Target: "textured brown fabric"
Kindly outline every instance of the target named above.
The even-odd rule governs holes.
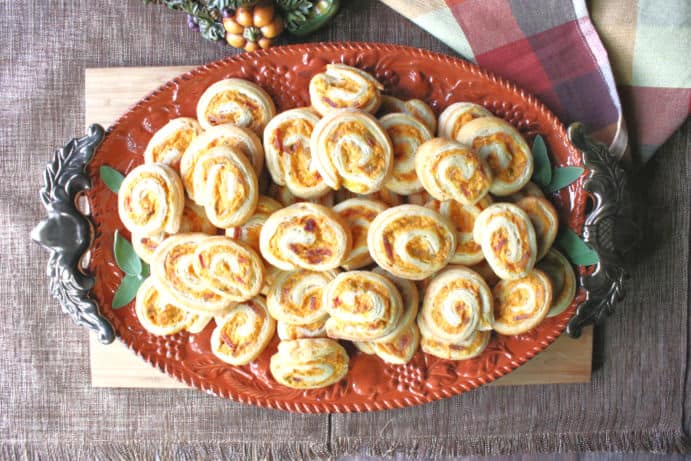
[[[691,130],[688,124],[651,162],[638,182],[650,249],[637,260],[628,299],[597,333],[600,368],[595,371],[592,384],[486,388],[422,407],[364,415],[309,416],[259,409],[212,397],[196,391],[101,389],[90,388],[86,332],[72,324],[49,296],[45,271],[46,253],[28,239],[30,229],[45,214],[37,198],[43,169],[54,147],[83,132],[83,74],[86,67],[198,64],[231,54],[231,48],[206,42],[184,27],[184,17],[136,0],[117,2],[74,0],[67,2],[0,2],[0,41],[3,45],[0,73],[0,212],[3,230],[0,242],[0,310],[4,321],[0,341],[0,460],[18,456],[64,459],[93,458],[181,459],[259,457],[292,458],[326,457],[339,454],[383,454],[432,455],[620,449],[680,450],[686,445],[682,429],[686,369],[689,211],[688,170]],[[310,40],[365,40],[400,43],[448,53],[446,46],[374,0],[346,2],[337,20]]]

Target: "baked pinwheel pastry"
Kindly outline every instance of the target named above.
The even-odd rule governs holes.
[[[574,299],[576,292],[576,277],[572,266],[565,256],[557,250],[552,247],[547,253],[537,264],[537,268],[543,271],[548,277],[551,283],[552,289],[552,303],[549,311],[546,317],[553,317],[560,314],[566,310]]]
[[[265,196],[259,196],[256,208],[253,215],[243,225],[227,228],[225,232],[226,236],[246,244],[258,253],[260,253],[259,238],[262,226],[270,214],[282,208],[281,204],[272,198]]]
[[[343,188],[334,192],[334,199],[337,204],[353,198],[365,199],[369,200],[378,201],[383,203],[390,207],[399,205],[404,203],[403,197],[385,188],[379,190],[379,191],[368,194],[357,194]]]
[[[493,288],[494,308],[494,330],[503,335],[517,335],[530,330],[538,325],[546,316],[552,304],[552,285],[547,275],[539,269],[535,269],[522,278],[511,280],[502,280]]]
[[[316,271],[335,269],[344,262],[351,249],[352,239],[347,223],[334,211],[321,205],[304,202],[286,207],[272,214],[263,225],[260,234],[260,248],[262,256],[271,264],[283,270],[292,270],[300,268]]]
[[[326,307],[322,302],[323,288],[336,277],[332,271],[316,272],[301,269],[294,271],[281,272],[275,278],[269,290],[267,298],[267,306],[272,317],[281,322],[296,325],[312,324],[324,319],[328,314]]]
[[[331,190],[324,182],[313,162],[310,147],[310,139],[314,128],[321,117],[309,108],[298,108],[283,112],[272,119],[267,125],[263,135],[267,167],[275,183],[288,188],[294,196],[305,198],[316,198],[324,195]]]
[[[330,112],[319,121],[313,131],[311,139],[311,150],[314,162],[325,183],[333,189],[338,189],[342,186],[351,191],[360,194],[373,193],[381,188],[392,170],[393,162],[393,148],[388,135],[376,118],[365,112],[347,109]]]
[[[464,124],[456,137],[458,141],[471,147],[482,158],[486,160],[492,172],[493,180],[490,189],[491,193],[498,196],[506,196],[517,192],[527,184],[533,174],[533,154],[521,135],[513,126],[501,119],[494,117],[483,117]]]
[[[323,116],[334,110],[348,108],[357,109],[372,113],[376,113],[381,103],[380,91],[384,88],[371,74],[357,68],[341,64],[328,64],[325,71],[313,76],[309,84],[309,94],[312,107]]]
[[[373,345],[374,343],[370,342],[352,341],[353,345],[361,352],[370,355],[375,355],[375,351]]]
[[[154,285],[151,278],[147,278],[139,287],[136,297],[135,312],[142,326],[150,333],[159,336],[172,335],[186,328],[190,322],[190,316],[186,311],[168,302],[160,294]]]
[[[455,141],[442,138],[433,138],[420,146],[414,158],[417,176],[427,192],[438,200],[455,200],[463,204],[475,204],[487,194],[492,183],[492,174],[486,162],[469,148]]]
[[[481,211],[476,205],[464,205],[454,200],[450,200],[441,202],[437,200],[433,200],[424,205],[434,210],[447,217],[455,226],[457,234],[457,245],[454,253],[449,262],[456,264],[471,265],[476,264],[483,260],[484,258],[480,245],[476,243],[473,237],[473,229],[475,221]]]
[[[276,329],[279,339],[284,340],[289,340],[305,338],[325,338],[327,337],[325,325],[328,318],[328,316],[312,323],[303,325],[289,324],[278,320]]]
[[[491,337],[491,331],[474,331],[470,337],[463,341],[458,343],[452,343],[443,341],[438,339],[430,332],[422,318],[418,316],[418,326],[421,334],[420,347],[423,352],[447,360],[465,360],[470,359],[479,355],[484,351],[488,344]]]
[[[219,321],[211,336],[211,349],[215,356],[221,360],[232,365],[244,365],[256,359],[266,347],[274,335],[276,326],[275,321],[269,314],[264,301],[262,297],[256,297],[236,305]]]
[[[389,209],[379,214],[370,225],[368,236],[368,246],[371,256],[378,265],[392,274],[402,278],[413,280],[421,280],[442,269],[454,254],[457,243],[455,227],[449,220],[433,210],[417,205],[402,205]]]
[[[451,343],[460,343],[470,338],[476,330],[486,331],[492,329],[493,319],[492,293],[484,279],[474,271],[463,267],[458,267],[445,270],[433,278],[426,290],[421,311],[422,318],[428,328],[435,338]]]
[[[352,248],[342,265],[347,270],[357,269],[363,267],[372,263],[373,261],[370,255],[367,243],[367,234],[371,223],[378,214],[387,209],[386,205],[380,202],[366,199],[353,198],[340,203],[334,206],[333,210],[340,215],[347,224],[350,230],[352,238]]]
[[[325,338],[311,338],[282,341],[278,344],[278,352],[271,357],[270,370],[273,377],[279,383],[292,388],[301,389],[309,389],[325,387],[340,381],[348,373],[349,356],[343,347],[336,341]]]
[[[145,163],[162,163],[171,166],[174,170],[178,171],[181,158],[183,154],[191,142],[203,130],[195,118],[182,117],[171,120],[154,134],[150,140],[144,153],[144,159]]]
[[[515,205],[507,203],[496,203],[484,209],[476,219],[473,231],[474,240],[480,244],[485,258],[494,272],[502,279],[506,280],[524,277],[532,270],[535,264],[537,255],[537,243],[535,231],[529,217],[522,209]]]
[[[295,203],[306,202],[316,203],[328,207],[332,207],[335,201],[334,191],[330,190],[323,196],[308,199],[304,199],[296,196],[285,186],[280,186],[274,183],[272,183],[269,188],[269,194],[284,206],[289,206],[295,204]]]
[[[245,223],[254,213],[257,203],[259,194],[257,178],[248,160],[241,154],[226,146],[220,146],[209,150],[200,156],[196,163],[193,178],[196,201],[204,206],[208,219],[216,226],[224,229]]]
[[[224,236],[214,236],[205,239],[198,243],[194,257],[193,268],[200,281],[210,290],[232,301],[237,302],[245,301],[259,294],[264,280],[264,269],[262,261],[256,252],[249,247]]]
[[[224,124],[209,129],[201,133],[193,140],[185,151],[180,162],[180,174],[185,190],[190,198],[201,205],[201,201],[196,196],[193,181],[195,167],[199,157],[215,147],[226,146],[243,155],[250,161],[256,175],[259,175],[262,170],[264,162],[264,152],[261,141],[255,133],[248,129],[239,127],[229,124]]]
[[[180,233],[199,232],[211,235],[216,235],[216,228],[207,218],[203,208],[195,204],[191,200],[186,200],[181,219],[179,230]],[[153,236],[140,236],[132,233],[132,244],[135,252],[144,262],[151,263],[153,254],[158,244],[164,240],[169,234],[164,233]]]
[[[398,364],[405,364],[410,361],[418,349],[420,341],[420,333],[418,327],[414,321],[410,323],[390,341],[386,342],[377,342],[369,343],[376,355],[387,363]]]
[[[276,111],[275,106],[270,96],[260,86],[245,80],[232,78],[219,81],[207,88],[199,99],[197,106],[197,118],[202,127],[206,130],[212,127],[228,123],[241,127],[249,128],[259,136],[270,119],[274,117]]]
[[[197,251],[202,243],[210,237],[204,234],[196,233],[172,235],[160,243],[154,252],[150,268],[151,276],[158,291],[172,303],[182,308],[195,313],[215,315],[233,304],[234,300],[209,288],[202,277],[195,271],[195,262],[198,258]]]
[[[382,95],[382,102],[377,115],[381,117],[388,114],[395,113],[400,113],[410,115],[422,122],[432,134],[436,132],[437,124],[437,119],[431,107],[423,101],[419,99],[412,99],[405,102],[395,97],[386,95]]]
[[[185,329],[188,333],[196,334],[201,333],[206,327],[215,317],[210,315],[206,315],[194,314],[188,314],[190,318],[190,322]]]
[[[120,219],[124,225],[131,233],[141,236],[156,236],[164,232],[171,234],[178,232],[185,202],[183,187],[179,177],[172,168],[164,164],[143,164],[133,169],[125,178],[120,187],[118,195],[118,210]]]
[[[556,210],[552,204],[546,199],[541,197],[524,197],[515,204],[527,213],[535,230],[538,250],[537,255],[537,260],[542,259],[547,253],[553,244],[558,232],[558,215]]]
[[[372,272],[385,277],[391,281],[397,289],[403,302],[403,311],[397,327],[389,334],[378,339],[377,342],[384,343],[394,341],[399,334],[409,325],[414,323],[417,315],[420,302],[420,298],[418,289],[414,282],[393,275],[378,267],[372,270]]]
[[[330,315],[326,323],[326,329],[328,337],[355,341],[377,341],[393,332],[398,326],[404,310],[403,302],[400,294],[395,286],[387,277],[369,271],[351,271],[340,274],[324,288],[323,301]]]
[[[390,138],[393,146],[393,154],[394,162],[391,174],[384,184],[387,189],[400,194],[408,194],[422,190],[422,185],[418,179],[416,171],[415,158],[419,146],[432,138],[432,134],[422,122],[410,115],[398,113],[394,113],[383,116],[380,121]]]
[[[542,191],[539,186],[532,182],[528,182],[522,189],[515,193],[508,196],[504,197],[504,200],[509,201],[514,203],[526,197],[544,197],[544,193]]]
[[[480,105],[468,102],[457,102],[448,106],[439,116],[438,136],[451,139],[456,139],[462,127],[469,122],[475,119],[485,117],[493,117],[493,113]]]

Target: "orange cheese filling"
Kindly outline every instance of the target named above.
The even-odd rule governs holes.
[[[287,224],[278,227],[269,242],[269,247],[274,255],[280,255],[278,244],[290,227],[295,226],[302,227],[305,231],[313,234],[315,238],[313,244],[291,243],[289,246],[290,250],[301,259],[312,265],[316,264],[320,264],[332,258],[334,255],[332,248],[337,239],[335,230],[330,227],[336,224],[316,216],[307,215],[299,217],[295,223]]]
[[[170,304],[165,303],[161,306],[161,300],[159,294],[154,288],[146,292],[144,300],[145,310],[145,315],[153,325],[160,326],[167,326],[172,324],[176,324],[184,320],[185,315],[186,315],[184,311]]]
[[[313,84],[318,93],[322,94],[321,99],[323,103],[333,108],[344,108],[348,107],[357,108],[362,108],[367,106],[370,101],[376,97],[376,88],[369,82],[365,83],[366,87],[366,91],[359,101],[354,103],[350,100],[345,100],[338,98],[332,98],[326,94],[329,88],[337,88],[342,90],[347,93],[359,93],[362,84],[351,79],[340,79],[328,81],[326,77],[322,75],[314,79]]]
[[[445,331],[450,334],[454,334],[466,327],[471,320],[471,307],[467,305],[459,299],[454,303],[454,310],[461,320],[460,325],[456,326],[451,326],[445,319],[442,311],[438,308],[431,310],[430,314],[435,324]],[[470,293],[477,302],[478,306],[482,307],[482,300],[478,285],[468,280],[458,279],[451,282],[436,292],[434,306],[440,306],[453,290],[461,289]]]
[[[256,318],[250,335],[241,337],[237,335],[237,330],[247,331],[244,326],[250,321],[250,317],[247,312],[238,311],[229,319],[224,323],[221,333],[221,343],[218,350],[225,355],[234,356],[239,356],[244,355],[248,349],[252,349],[258,346],[259,336],[262,328],[262,324],[266,321],[266,315],[264,311],[252,301],[248,301],[242,304],[251,308],[256,314]]]
[[[351,174],[358,174],[367,177],[379,177],[385,172],[386,164],[384,150],[381,144],[366,126],[362,122],[351,120],[339,123],[330,133],[325,146],[327,152],[334,152],[337,143],[346,135],[357,135],[371,148],[371,154],[368,160],[364,166],[358,165],[364,155],[358,144],[352,143],[346,141],[341,143],[341,152],[342,160],[345,170]]]
[[[477,113],[473,110],[469,110],[456,119],[452,129],[452,137],[455,139],[463,126],[474,119],[482,117],[483,116]]]
[[[416,270],[417,268],[404,260],[395,252],[393,246],[397,236],[410,230],[419,229],[430,231],[438,236],[441,246],[437,252],[432,248],[421,238],[414,238],[409,241],[406,250],[412,257],[428,264],[435,264],[442,265],[446,260],[447,256],[451,250],[451,236],[448,235],[448,230],[435,220],[425,216],[408,216],[399,218],[389,222],[383,233],[383,245],[388,259],[394,264],[409,270]]]
[[[140,214],[136,214],[132,206],[132,197],[127,197],[124,203],[124,207],[127,213],[134,222],[139,225],[145,225],[156,213],[160,205],[160,197],[152,191],[146,191],[139,197],[137,203],[144,213]],[[170,196],[170,191],[167,184],[160,176],[147,172],[139,173],[138,179],[142,181],[151,180],[157,183],[163,191],[164,199]]]
[[[189,145],[192,140],[196,135],[195,130],[179,130],[153,148],[152,152],[153,162],[161,162],[163,159],[163,154],[170,149],[175,149],[182,155]]]
[[[309,140],[314,126],[311,121],[303,119],[296,119],[283,124],[275,130],[274,135],[271,139],[271,143],[280,153],[281,162],[280,163],[285,175],[298,184],[303,187],[314,187],[320,183],[321,179],[320,175],[316,170],[310,171],[310,165],[312,156],[309,144]],[[297,142],[287,146],[283,141],[296,135],[304,137],[305,142]]]
[[[507,167],[502,169],[500,162],[496,155],[492,152],[487,158],[488,164],[495,178],[507,183],[511,183],[521,176],[526,168],[528,160],[528,153],[522,150],[513,137],[508,134],[499,132],[488,136],[475,138],[473,141],[473,149],[478,150],[482,147],[489,145],[496,144],[503,145],[508,152],[511,158],[510,163]]]
[[[207,249],[201,252],[198,256],[202,272],[198,275],[208,283],[213,284],[215,288],[227,293],[239,293],[248,291],[254,284],[259,276],[256,265],[251,262],[249,255],[240,253],[233,254],[236,250],[228,246],[219,246],[212,249]],[[214,255],[219,253],[227,253],[226,258],[221,259],[220,263],[215,264],[211,273],[212,268],[211,266]],[[231,266],[227,260],[232,258],[236,260],[235,267]]]
[[[456,149],[451,149],[436,158],[432,166],[433,170],[438,170],[439,164],[445,157],[452,156],[462,156],[474,172],[470,179],[466,179],[461,168],[451,168],[447,170],[448,175],[445,179],[449,180],[453,186],[457,187],[462,192],[464,196],[470,199],[477,198],[486,191],[489,186],[491,181],[483,169],[479,159],[466,150]]]
[[[306,290],[300,302],[297,306],[292,302],[291,297],[292,292],[301,281],[301,277],[288,277],[283,285],[280,294],[280,303],[283,309],[293,314],[300,315],[309,315],[322,309],[322,300],[323,286],[313,286]],[[310,275],[309,273],[304,275]]]
[[[241,107],[246,108],[251,114],[251,125],[248,127],[256,131],[260,129],[265,124],[264,115],[259,106],[255,100],[243,94],[231,91],[227,91],[215,95],[211,100],[206,110],[206,115],[208,120],[211,125],[218,125],[226,123],[231,123],[236,124],[240,120],[241,114],[237,112],[228,112],[220,113],[220,110],[223,105],[230,103],[234,103]]]
[[[518,323],[530,319],[540,311],[545,302],[546,294],[543,285],[529,275],[528,277],[507,283],[500,294],[499,299],[495,299],[495,318],[507,323]],[[522,284],[529,283],[535,292],[534,297],[535,303],[531,305],[525,305],[531,297],[525,287],[517,287],[517,281]],[[516,309],[521,306],[521,309]]]
[[[223,170],[220,176],[221,180],[213,182],[210,191],[215,212],[221,219],[234,213],[243,206],[249,195],[249,185],[246,180],[245,176],[240,169],[227,159],[224,159],[217,163],[223,163]],[[229,188],[228,181],[234,182],[236,190],[234,196],[229,196],[226,192]]]
[[[490,237],[491,246],[495,257],[501,261],[510,272],[522,272],[527,266],[530,260],[531,250],[527,239],[521,239],[519,250],[521,257],[518,261],[508,261],[511,250],[509,246],[509,238],[506,229],[501,228],[494,231]],[[513,221],[518,228],[521,235],[526,235],[527,231],[521,221]]]
[[[333,291],[331,302],[337,309],[348,312],[355,315],[369,313],[374,307],[374,296],[379,297],[382,301],[384,305],[383,317],[370,322],[357,324],[358,329],[365,328],[372,330],[377,330],[388,326],[392,313],[392,306],[390,300],[390,294],[385,286],[368,280],[356,279],[351,277],[346,279],[337,287]],[[359,293],[354,298],[354,304],[345,304],[343,301],[345,293],[353,291]]]
[[[187,275],[190,280],[198,280],[199,283],[192,285],[187,285],[178,275],[177,267],[180,263],[181,259],[195,253],[196,247],[196,243],[189,243],[181,244],[174,247],[170,250],[164,261],[164,271],[166,278],[178,292],[195,297],[203,301],[217,303],[222,300],[221,296],[203,287],[198,275],[195,272],[192,264],[188,264],[184,269]]]

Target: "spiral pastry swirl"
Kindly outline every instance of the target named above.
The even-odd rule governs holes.
[[[182,155],[195,137],[201,133],[202,129],[196,119],[185,117],[179,117],[171,120],[154,134],[150,140],[144,152],[144,159],[145,163],[162,163],[171,166],[174,170],[179,171],[179,166]]]
[[[210,150],[217,147],[226,146],[243,155],[249,160],[256,175],[261,173],[264,162],[264,152],[261,141],[257,135],[250,130],[229,124],[224,124],[208,129],[194,138],[184,153],[180,162],[180,175],[185,189],[189,197],[199,204],[203,204],[201,200],[197,198],[193,183],[196,164],[199,158]]]
[[[336,190],[342,186],[355,193],[364,194],[375,192],[381,188],[392,170],[393,162],[393,147],[388,135],[376,118],[365,112],[347,109],[332,111],[318,122],[313,131],[311,139],[311,151],[318,171],[327,185]]]
[[[557,211],[554,207],[547,199],[540,197],[524,197],[515,204],[522,209],[528,215],[536,233],[537,245],[537,260],[542,259],[547,253],[553,244],[556,238],[559,224]]]
[[[420,316],[418,318],[418,326],[421,334],[420,347],[424,353],[448,360],[465,360],[470,359],[479,355],[484,351],[488,344],[491,337],[491,331],[474,331],[470,337],[463,341],[458,343],[447,342],[439,339],[434,336]]]
[[[372,113],[376,113],[381,103],[380,91],[384,88],[373,76],[357,68],[341,64],[328,64],[325,71],[312,77],[309,84],[309,94],[312,107],[322,115],[338,109],[350,108],[357,109]]]
[[[259,196],[256,208],[254,214],[243,225],[227,228],[225,232],[226,236],[238,241],[243,242],[258,253],[260,253],[259,240],[261,229],[264,223],[273,212],[282,208],[281,204],[272,198],[264,196]]]
[[[506,280],[524,277],[532,270],[536,262],[537,250],[537,242],[534,228],[527,214],[517,206],[509,203],[497,203],[484,209],[476,219],[473,231],[474,240],[480,244],[485,258],[494,272],[502,279]]]
[[[309,108],[298,108],[283,112],[272,119],[267,126],[263,134],[267,167],[274,182],[282,186],[286,186],[297,197],[309,199],[325,195],[330,189],[324,182],[315,165],[312,158],[310,140],[314,127],[320,119],[319,115]]]
[[[300,325],[285,323],[286,322],[277,321],[277,334],[280,340],[290,340],[306,338],[326,338],[327,336],[325,327],[328,316],[309,324]]]
[[[219,146],[208,151],[200,156],[196,164],[193,179],[197,201],[202,203],[204,207],[209,220],[216,226],[224,229],[245,223],[254,213],[259,195],[257,178],[248,161],[243,155],[226,146]]]
[[[256,359],[267,346],[274,335],[276,326],[275,320],[271,318],[262,297],[255,297],[234,306],[218,323],[211,336],[211,349],[215,356],[227,363],[233,365],[244,365]]]
[[[478,156],[470,149],[458,142],[442,138],[434,138],[421,145],[415,157],[415,165],[418,177],[427,192],[438,200],[455,200],[461,203],[471,205],[476,203],[486,195],[492,183],[492,175],[486,162]]]
[[[275,183],[271,183],[268,194],[279,202],[284,206],[289,206],[295,204],[295,203],[306,202],[314,203],[329,207],[333,206],[335,199],[334,190],[329,190],[325,195],[318,197],[306,199],[296,196],[285,186],[280,186]]]
[[[202,127],[206,130],[216,126],[228,123],[241,127],[249,128],[260,136],[265,126],[274,115],[276,111],[275,106],[270,96],[260,86],[245,80],[232,78],[219,81],[207,88],[199,99],[197,106],[197,118]]]
[[[438,212],[449,219],[455,226],[457,234],[457,245],[454,255],[450,258],[450,263],[456,264],[471,265],[476,264],[484,259],[481,247],[475,241],[473,237],[473,229],[475,221],[481,211],[476,205],[464,205],[454,200],[450,200],[441,202],[437,200],[431,200],[425,206]]]
[[[347,270],[357,269],[370,264],[373,262],[367,244],[367,236],[370,225],[376,216],[388,208],[383,203],[371,200],[354,198],[340,203],[333,207],[334,211],[339,214],[348,225],[352,238],[352,248],[342,266]]]
[[[163,164],[144,164],[135,168],[126,176],[121,185],[118,195],[118,210],[121,221],[131,233],[142,236],[155,236],[165,232],[170,234],[178,232],[185,202],[184,193],[180,179],[171,167]]]
[[[432,134],[423,123],[411,115],[396,113],[386,115],[379,120],[392,141],[394,165],[390,176],[385,183],[385,187],[393,192],[406,195],[414,192],[418,192],[424,188],[418,178],[415,159],[416,153],[421,145],[432,138]]]
[[[501,119],[494,117],[485,117],[470,121],[463,126],[456,137],[458,141],[471,147],[482,158],[486,160],[492,173],[493,179],[490,189],[491,193],[498,196],[506,196],[517,192],[529,182],[533,172],[533,154],[521,135],[513,126]]]
[[[415,322],[411,322],[391,340],[386,342],[376,342],[370,343],[375,354],[385,362],[395,364],[407,364],[412,358],[418,349],[420,341],[420,333],[418,327]]]
[[[544,193],[542,191],[539,186],[532,182],[528,182],[522,189],[515,193],[505,197],[503,199],[510,202],[515,203],[522,199],[526,197],[544,197]]]
[[[216,314],[233,304],[233,300],[210,289],[195,270],[195,262],[197,258],[197,248],[210,236],[203,234],[195,233],[171,235],[158,245],[154,253],[151,266],[151,277],[158,291],[177,306],[192,312],[202,314]]]
[[[572,266],[565,256],[557,250],[552,247],[547,253],[537,264],[538,269],[542,270],[548,277],[551,283],[552,289],[552,303],[549,311],[546,317],[553,317],[560,314],[566,310],[574,299],[576,292],[576,277]]]
[[[271,357],[270,366],[271,374],[277,382],[286,386],[297,389],[310,389],[326,387],[339,381],[347,374],[348,370],[349,357],[344,348],[336,341],[324,338],[312,338],[283,341],[279,343],[277,353]]]
[[[262,256],[271,264],[283,270],[292,270],[300,268],[317,271],[334,269],[341,265],[349,253],[352,245],[352,238],[347,225],[337,213],[323,206],[311,203],[296,203],[272,214],[263,225],[260,234],[260,248]]]
[[[424,124],[431,134],[435,133],[437,128],[437,121],[435,113],[429,105],[420,99],[414,99],[403,101],[395,97],[386,95],[382,95],[382,102],[379,110],[376,114],[380,117],[394,113],[400,113],[412,116]]]
[[[455,227],[449,220],[433,210],[417,205],[401,205],[387,210],[379,214],[371,224],[368,234],[368,246],[371,256],[378,265],[392,274],[405,279],[421,280],[442,269],[453,255],[457,244]]]
[[[267,298],[267,306],[272,316],[277,320],[288,324],[299,325],[313,324],[325,318],[329,314],[322,300],[324,287],[335,278],[335,274],[329,271],[321,272],[314,272],[303,269],[279,273],[274,280],[269,290]]]
[[[174,305],[167,302],[160,294],[154,285],[152,278],[147,278],[139,287],[136,297],[135,312],[142,326],[150,333],[159,336],[172,335],[186,328],[190,322],[190,315],[184,310]]]
[[[468,102],[457,102],[446,107],[439,117],[438,136],[443,138],[456,139],[462,127],[469,122],[475,119],[485,117],[493,117],[492,113],[481,105]]]
[[[494,330],[503,335],[515,335],[526,332],[537,326],[546,316],[550,309],[552,302],[552,287],[549,277],[539,269],[535,269],[522,278],[511,280],[502,280],[493,288],[494,308],[495,321],[493,326]]]
[[[449,343],[459,343],[465,341],[477,330],[491,330],[493,321],[492,292],[482,277],[473,271],[463,267],[458,267],[445,270],[433,278],[426,290],[421,313],[423,319],[429,329],[437,338]]]
[[[180,233],[200,232],[211,235],[216,234],[216,228],[207,218],[203,208],[195,204],[191,200],[186,200],[181,219],[179,230]],[[169,234],[163,233],[153,236],[140,236],[136,234],[132,234],[132,244],[135,252],[144,262],[151,263],[153,254],[156,248]]]
[[[207,237],[198,244],[194,258],[194,268],[195,272],[204,285],[210,290],[232,301],[237,302],[245,301],[259,294],[264,280],[264,270],[262,261],[255,251],[248,247],[225,236]]]
[[[403,303],[403,311],[397,327],[389,334],[379,338],[378,343],[382,343],[391,342],[411,324],[415,323],[415,319],[418,314],[420,299],[419,291],[415,283],[409,280],[395,276],[378,267],[371,272],[384,276],[392,282],[399,292]]]
[[[327,335],[332,338],[345,339],[355,341],[377,341],[393,332],[399,324],[404,308],[401,296],[394,284],[387,278],[381,275],[365,271],[349,271],[338,275],[324,290],[323,299],[330,316],[326,324]]]

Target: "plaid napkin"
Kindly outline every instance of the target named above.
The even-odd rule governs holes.
[[[380,0],[444,42],[464,57],[495,73],[513,81],[537,96],[567,124],[577,120],[583,122],[594,136],[609,144],[612,152],[620,157],[630,152],[638,163],[648,160],[654,152],[691,114],[691,2],[687,0],[629,0],[625,1],[591,0],[587,8],[585,0]]]

